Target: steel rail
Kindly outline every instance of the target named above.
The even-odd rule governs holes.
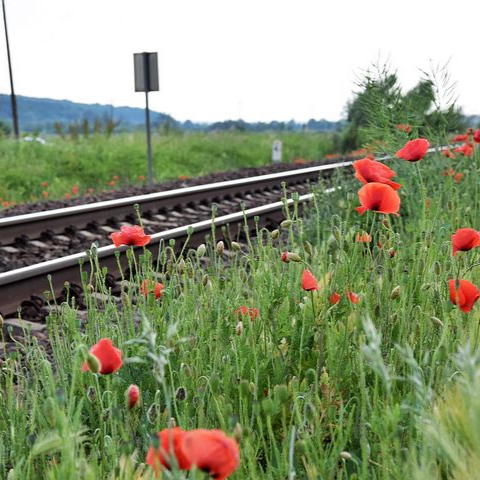
[[[71,225],[84,226],[93,221],[101,223],[106,221],[110,218],[120,215],[132,215],[132,205],[137,204],[144,210],[168,208],[183,203],[193,203],[209,200],[213,201],[223,195],[235,195],[239,193],[244,193],[246,188],[258,190],[277,187],[283,181],[288,181],[292,185],[311,180],[317,179],[320,172],[334,170],[352,165],[353,161],[345,161],[336,163],[304,168],[276,173],[207,184],[112,200],[9,217],[0,218],[0,241],[2,245],[10,245],[21,235],[31,236],[33,240],[46,228],[53,230]],[[428,153],[439,151],[445,148],[453,148],[453,145],[428,148]],[[380,161],[387,161],[397,158],[388,154],[375,160]]]
[[[152,235],[150,243],[144,247],[113,246],[100,247],[96,249],[96,256],[101,267],[106,267],[109,273],[118,277],[121,273],[119,267],[126,268],[127,264],[126,255],[120,255],[132,247],[136,255],[141,254],[145,248],[154,255],[158,255],[161,244],[172,239],[176,240],[175,248],[180,249],[188,238],[189,246],[197,246],[205,241],[205,237],[214,229],[216,233],[221,232],[221,228],[228,225],[235,235],[241,232],[246,224],[251,228],[269,225],[277,225],[284,217],[285,203],[280,201],[266,205],[234,213],[176,228]],[[91,254],[84,252],[52,260],[0,274],[0,312],[5,316],[16,312],[19,305],[19,293],[23,293],[23,300],[25,300],[25,290],[30,295],[42,296],[45,291],[50,291],[57,297],[65,286],[65,282],[81,284],[81,264],[83,271],[90,273],[90,262]],[[302,204],[312,199],[313,193],[299,196],[298,203]],[[294,200],[288,199],[287,204],[292,205]],[[334,187],[326,190],[326,192],[334,191]],[[28,290],[24,287],[28,283]]]
[[[94,220],[101,223],[115,216],[132,214],[132,205],[138,204],[142,210],[168,208],[183,203],[197,203],[203,200],[213,200],[223,195],[234,195],[240,193],[244,193],[247,188],[260,191],[264,189],[278,187],[282,181],[286,181],[293,185],[310,180],[317,180],[320,172],[332,170],[351,165],[350,161],[317,166],[271,174],[207,184],[155,193],[100,202],[84,205],[8,217],[0,219],[0,240],[3,245],[12,244],[19,235],[26,235],[34,238],[41,233],[41,229],[47,228],[53,230],[66,227],[70,224],[85,226]]]

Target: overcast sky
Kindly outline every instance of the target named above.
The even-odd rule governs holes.
[[[124,106],[144,107],[144,94],[134,92],[133,53],[145,51],[159,52],[160,91],[149,94],[151,110],[166,112],[179,120],[212,121],[241,118],[247,121],[294,120],[301,122],[310,118],[336,120],[342,117],[346,103],[352,96],[357,76],[379,59],[383,62],[388,59],[405,89],[413,87],[421,77],[421,71],[444,65],[449,61],[449,70],[452,81],[457,83],[458,102],[467,114],[480,114],[480,103],[478,67],[480,0],[456,2],[439,0],[155,0],[5,0],[16,94],[20,95]],[[5,41],[3,31],[0,37],[0,93],[10,93]]]

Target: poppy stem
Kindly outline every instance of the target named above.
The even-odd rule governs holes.
[[[480,266],[480,262],[478,262],[471,265],[467,268],[463,274],[463,275],[458,277],[459,279],[464,277],[467,273],[475,267]]]

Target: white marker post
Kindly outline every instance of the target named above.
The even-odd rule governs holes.
[[[282,142],[279,140],[275,140],[272,145],[272,163],[281,163],[282,159]]]

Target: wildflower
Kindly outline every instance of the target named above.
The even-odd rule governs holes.
[[[235,315],[237,316],[240,314],[244,316],[249,316],[251,320],[258,318],[259,312],[260,311],[256,308],[249,308],[245,306],[241,306],[235,310]]]
[[[351,303],[356,304],[359,302],[360,297],[358,294],[348,291],[345,292],[347,297]]]
[[[157,475],[164,468],[169,470],[172,464],[176,463],[181,470],[189,470],[191,467],[191,462],[185,453],[182,447],[185,438],[186,432],[179,427],[175,427],[170,429],[165,429],[157,433],[160,443],[158,448],[151,447],[147,452],[146,463],[152,467]]]
[[[353,166],[356,172],[354,176],[364,184],[375,182],[386,184],[393,188],[394,190],[398,190],[401,186],[401,185],[390,180],[396,173],[386,165],[368,158],[364,158],[353,162]]]
[[[47,191],[42,191],[42,196],[44,199],[48,199],[49,195],[49,192]]]
[[[479,246],[480,246],[480,232],[479,232],[472,228],[462,228],[453,233],[451,238],[453,250],[453,256],[455,256],[458,251],[468,251]]]
[[[72,186],[72,187],[71,191],[73,195],[77,195],[79,192],[79,187],[76,185]]]
[[[442,151],[442,155],[446,157],[447,158],[455,159],[456,158],[454,153],[448,148],[447,148],[443,150]]]
[[[370,234],[365,232],[363,233],[357,233],[356,240],[357,242],[362,243],[367,243],[371,242],[372,238]]]
[[[143,229],[139,226],[122,226],[120,232],[115,232],[110,235],[110,237],[116,247],[123,245],[144,246],[150,242],[151,236],[145,235]]]
[[[469,135],[467,134],[459,134],[455,136],[454,136],[452,140],[452,142],[463,142],[467,140],[468,140]]]
[[[141,285],[140,289],[142,293],[147,298],[150,293],[154,293],[155,297],[155,299],[159,299],[162,295],[162,292],[165,288],[163,284],[158,282],[149,282],[149,280],[145,279],[141,284]]]
[[[197,429],[186,433],[182,447],[189,461],[199,469],[207,473],[217,480],[223,480],[236,470],[239,464],[239,448],[237,442],[233,439],[229,437],[221,430],[215,430]]]
[[[457,183],[459,183],[462,179],[463,181],[464,174],[462,173],[456,173],[453,178],[453,180]]]
[[[452,168],[445,170],[441,172],[441,175],[444,176],[454,176],[455,174],[455,170]]]
[[[64,194],[64,199],[68,200],[71,199],[71,194],[67,192],[67,193]]]
[[[452,302],[456,305],[458,305],[461,310],[466,313],[469,313],[473,307],[475,303],[480,297],[480,292],[478,288],[470,282],[466,280],[454,280],[449,280],[450,298]]]
[[[112,178],[112,180],[117,181],[119,180],[119,176],[118,175],[114,175]]]
[[[298,159],[294,159],[293,163],[297,165],[303,165],[307,163],[307,161],[305,159],[301,158],[296,158]]]
[[[145,181],[146,177],[144,175],[140,175],[136,178],[138,178],[138,180],[142,182]]]
[[[472,155],[474,151],[474,145],[468,142],[467,142],[460,147],[454,149],[455,152],[463,154],[466,157],[468,157]]]
[[[406,133],[410,133],[412,130],[412,129],[411,125],[407,124],[399,124],[398,123],[397,128],[398,131],[402,131]]]
[[[400,198],[397,192],[388,185],[376,182],[365,184],[359,191],[358,194],[361,205],[355,209],[362,215],[365,211],[369,210],[380,213],[398,215],[398,211],[400,206]]]
[[[302,276],[301,281],[302,289],[306,291],[312,291],[317,290],[319,289],[317,281],[313,274],[309,271],[309,270],[305,269],[302,272]]]
[[[114,346],[111,340],[107,338],[102,338],[88,351],[100,361],[100,368],[99,373],[104,375],[114,373],[120,369],[123,363],[122,358],[122,351]],[[82,371],[88,371],[90,369],[86,361],[82,367]]]
[[[46,181],[44,181],[40,183],[41,187],[46,188],[48,187],[48,182]]]
[[[396,152],[396,156],[402,159],[412,162],[418,161],[424,157],[430,145],[427,139],[422,139],[418,138],[407,142],[404,147]]]
[[[108,182],[107,181],[107,185],[111,187],[113,187],[117,184],[116,183],[114,180],[112,180]]]
[[[473,135],[473,139],[475,143],[480,143],[480,129],[475,131],[474,131]]]
[[[333,304],[334,305],[338,304],[341,298],[341,296],[338,292],[334,292],[329,298],[329,303]]]
[[[133,409],[138,403],[140,398],[140,390],[138,386],[134,384],[131,384],[127,389],[125,395],[126,395],[126,399],[127,405],[129,409]]]
[[[189,176],[183,175],[179,175],[178,178],[180,180],[185,180],[190,178]]]
[[[286,251],[282,252],[281,257],[281,261],[285,263],[289,263],[290,261],[288,257],[288,253],[289,252]]]
[[[5,208],[9,208],[10,206],[11,205],[9,201],[3,201],[2,206]]]

